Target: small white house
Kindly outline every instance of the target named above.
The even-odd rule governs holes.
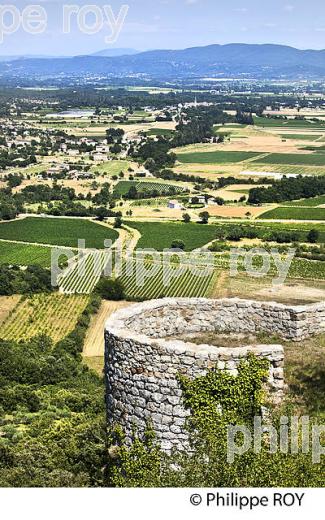
[[[78,149],[71,149],[68,151],[68,155],[71,157],[75,157],[79,155],[80,153]]]
[[[168,208],[171,209],[175,209],[179,210],[183,209],[183,207],[181,203],[179,201],[175,200],[170,200],[168,203]]]
[[[110,149],[110,147],[106,145],[100,145],[96,146],[96,153],[102,154],[109,153]]]
[[[107,161],[107,155],[100,153],[95,153],[93,157],[94,159],[94,161],[99,162],[103,162]]]

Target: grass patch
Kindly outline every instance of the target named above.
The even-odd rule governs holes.
[[[319,128],[322,129],[325,127],[325,122],[319,119],[317,121],[313,121],[306,119],[284,119],[278,118],[258,117],[254,117],[254,123],[256,126],[271,127],[280,127],[297,128],[301,128],[312,129],[314,130]]]
[[[320,208],[306,207],[279,207],[262,214],[257,218],[264,219],[278,219],[289,220],[287,219],[296,220],[325,220],[325,209]]]
[[[182,153],[178,153],[177,156],[178,161],[182,163],[193,164],[218,164],[236,163],[248,160],[261,155],[261,153],[257,152],[233,151],[225,152],[227,151],[217,151],[215,152],[204,152]]]
[[[161,128],[154,128],[144,132],[146,136],[163,136],[170,137],[174,134],[174,130]]]
[[[300,140],[313,141],[317,140],[317,139],[322,137],[322,134],[317,135],[309,134],[283,134],[280,136],[284,139]]]
[[[312,198],[304,199],[293,201],[283,203],[287,206],[308,207],[315,207],[323,205],[325,205],[325,195],[323,195],[316,197]]]
[[[285,359],[286,381],[288,385],[290,399],[300,410],[302,409],[311,415],[317,415],[325,418],[325,403],[324,399],[325,391],[325,357],[324,353],[325,335],[298,343],[289,343],[285,345]]]
[[[130,166],[130,163],[127,161],[122,161],[112,160],[114,161],[109,161],[96,165],[92,166],[90,171],[94,173],[97,173],[101,175],[117,175],[121,172],[126,172]]]
[[[263,158],[263,164],[282,164],[301,165],[314,166],[312,165],[319,166],[325,166],[325,154],[291,154],[277,153],[273,153]],[[252,162],[257,162],[256,160]]]

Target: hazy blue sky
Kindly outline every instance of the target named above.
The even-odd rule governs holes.
[[[280,43],[302,48],[325,48],[325,0],[123,0],[73,0],[69,1],[55,0],[32,0],[31,4],[38,4],[44,7],[48,15],[47,27],[44,33],[36,35],[28,34],[21,28],[13,34],[4,35],[4,41],[0,45],[0,54],[35,54],[72,55],[97,51],[109,46],[104,41],[105,35],[111,34],[108,26],[96,34],[89,35],[81,32],[76,23],[76,16],[72,15],[71,34],[62,34],[62,9],[64,4],[81,6],[95,4],[99,7],[111,5],[116,18],[122,5],[127,4],[129,8],[124,25],[117,40],[111,47],[129,47],[141,50],[160,48],[179,48],[216,43],[242,42],[247,43]],[[14,4],[20,11],[30,3],[25,0],[8,0],[5,4]],[[10,17],[4,17],[5,24],[11,22]],[[88,17],[86,21],[91,22],[95,19]]]

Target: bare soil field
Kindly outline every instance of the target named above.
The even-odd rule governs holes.
[[[131,206],[132,213],[132,217],[137,218],[150,218],[161,219],[159,218],[168,219],[182,219],[182,216],[185,211],[187,212],[187,210],[184,211],[176,209],[170,209],[165,206],[153,207],[155,206]]]
[[[248,276],[242,273],[235,277],[230,277],[228,271],[223,271],[221,275],[218,279],[213,293],[211,298],[236,297],[269,301],[275,301],[281,303],[303,305],[309,303],[314,303],[325,300],[325,281],[296,280],[292,279],[288,283],[277,286],[272,286],[272,279],[268,278],[257,279]]]
[[[208,206],[207,210],[211,217],[232,218],[247,218],[246,215],[249,212],[253,217],[257,217],[265,212],[265,208],[258,207],[252,206],[232,206]],[[236,195],[240,198],[240,193]]]
[[[213,195],[218,196],[222,198],[227,201],[232,201],[238,199],[242,196],[248,196],[248,192],[252,189],[258,187],[266,187],[262,183],[261,185],[245,184],[233,184],[235,185],[228,186],[222,189],[211,192]]]
[[[18,295],[13,295],[15,296],[0,296],[0,326],[5,321],[18,304],[22,296]]]

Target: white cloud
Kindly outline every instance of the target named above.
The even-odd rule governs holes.
[[[248,11],[249,10],[245,7],[241,8],[235,8],[234,7],[233,12],[243,13],[247,13]]]
[[[284,6],[284,10],[288,12],[292,12],[295,8],[295,6],[291,4],[288,4]]]

